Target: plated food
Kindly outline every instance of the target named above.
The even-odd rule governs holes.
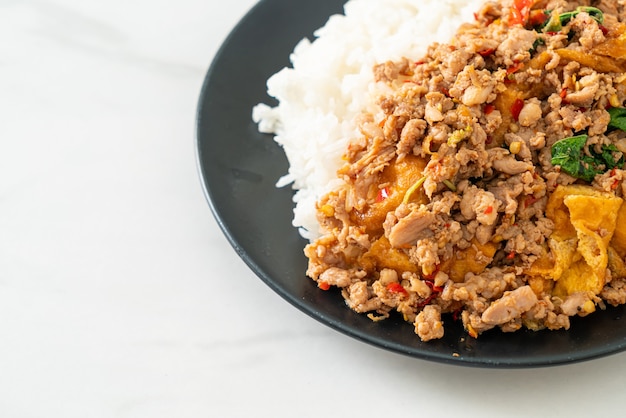
[[[318,137],[328,128],[337,136],[308,144],[316,149],[308,153],[306,142],[288,139],[292,105],[282,109],[258,108],[256,116],[293,157],[287,182],[295,181],[295,188],[307,192],[296,197],[298,205],[316,211],[315,225],[296,214],[295,223],[311,241],[305,250],[309,263],[307,274],[323,289],[339,287],[348,307],[377,321],[398,314],[411,324],[423,342],[443,337],[447,321],[460,321],[468,334],[474,337],[495,328],[508,332],[517,330],[568,329],[572,316],[585,316],[606,306],[626,303],[626,221],[624,155],[626,148],[626,59],[626,31],[624,5],[618,1],[580,2],[515,0],[477,5],[466,2],[446,3],[454,12],[462,6],[475,7],[471,17],[459,12],[454,19],[459,29],[445,41],[430,42],[425,50],[416,45],[403,45],[386,60],[370,55],[333,86],[340,94],[357,97],[339,102],[332,88],[300,102],[305,109],[316,109],[316,100],[330,104],[331,124],[316,124]],[[398,16],[453,16],[436,8],[419,9],[424,2],[403,2]],[[372,12],[372,2],[353,0],[355,20]],[[406,27],[421,32],[414,19],[406,18]],[[279,84],[291,75],[287,72],[274,79]],[[394,35],[381,30],[381,40]]]

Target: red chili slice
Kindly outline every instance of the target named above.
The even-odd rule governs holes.
[[[534,0],[514,0],[513,7],[510,8],[508,19],[508,24],[511,26],[516,24],[525,25],[528,21],[530,13],[530,9],[533,4]]]
[[[548,16],[545,12],[544,10],[531,10],[529,16],[529,23],[533,26],[538,26],[542,25],[548,20]]]
[[[520,62],[517,62],[507,68],[506,72],[508,73],[506,74],[512,74],[518,71],[523,68],[524,64]]]
[[[380,189],[379,190],[375,200],[378,204],[379,203],[385,200],[389,195],[389,191],[387,187],[384,187]]]
[[[517,98],[511,107],[511,113],[515,121],[518,121],[520,113],[524,105],[524,100]]]
[[[598,25],[599,28],[605,36],[609,33],[609,29],[606,26],[602,25]]]
[[[330,284],[324,281],[320,282],[318,282],[318,287],[323,290],[326,291],[330,289]]]
[[[386,286],[388,291],[395,293],[401,293],[405,295],[409,295],[407,291],[400,283],[396,282],[391,282],[393,283],[390,283]]]
[[[493,54],[495,52],[495,48],[490,48],[478,52],[478,54],[482,56],[482,57],[486,57]]]

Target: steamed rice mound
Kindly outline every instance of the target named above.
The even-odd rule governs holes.
[[[351,0],[344,5],[344,14],[331,16],[326,25],[316,31],[314,40],[304,39],[296,46],[290,58],[293,67],[283,69],[268,80],[268,94],[280,102],[275,108],[261,103],[253,109],[253,118],[258,124],[261,132],[274,134],[275,141],[282,146],[289,162],[289,172],[277,182],[279,187],[291,185],[295,191],[294,198],[295,206],[293,223],[305,238],[314,239],[320,235],[315,206],[317,200],[340,183],[336,173],[343,163],[342,157],[350,140],[360,135],[356,117],[363,112],[374,113],[378,111],[376,100],[386,86],[374,82],[372,67],[378,63],[407,57],[417,59],[426,53],[428,45],[435,41],[448,41],[462,22],[470,20],[482,0]]]

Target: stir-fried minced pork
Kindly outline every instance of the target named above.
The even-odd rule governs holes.
[[[387,93],[379,99],[380,113],[361,116],[361,136],[352,141],[345,154],[346,165],[337,173],[344,183],[317,202],[318,218],[324,234],[304,249],[309,261],[308,274],[322,289],[338,286],[350,308],[379,321],[396,311],[414,325],[415,333],[424,341],[443,337],[445,320],[460,320],[471,337],[496,327],[508,333],[525,327],[532,330],[569,328],[571,315],[585,316],[597,308],[626,303],[626,220],[624,154],[626,150],[626,5],[622,0],[574,1],[513,0],[485,3],[472,23],[463,25],[449,44],[432,44],[421,61],[382,62],[373,69],[377,82],[388,85]]]

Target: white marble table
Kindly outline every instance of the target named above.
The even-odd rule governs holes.
[[[296,310],[263,284],[239,259],[214,222],[197,177],[194,149],[195,108],[202,80],[212,57],[230,29],[253,4],[253,0],[206,1],[88,0],[0,0],[0,333],[0,417],[278,417],[435,416],[518,417],[534,415],[558,417],[624,415],[623,394],[626,389],[626,353],[568,366],[527,370],[485,370],[434,364],[383,351],[339,334]]]

